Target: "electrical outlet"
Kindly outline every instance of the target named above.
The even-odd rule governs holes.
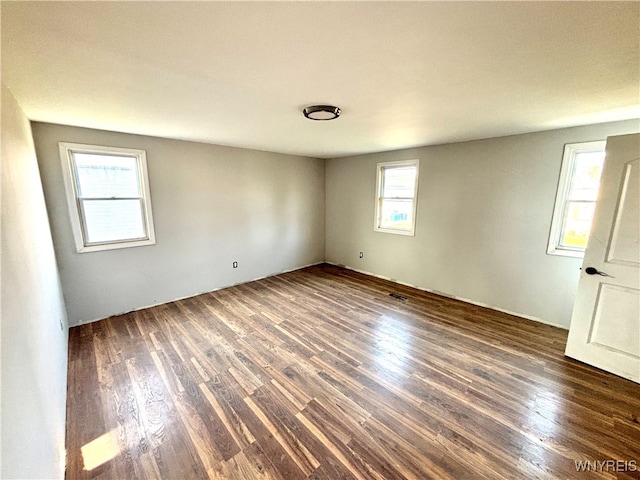
[[[359,253],[359,257],[361,260],[364,256],[364,254],[361,250]]]
[[[232,265],[233,267],[234,268],[238,268],[238,262],[236,261],[234,261]]]

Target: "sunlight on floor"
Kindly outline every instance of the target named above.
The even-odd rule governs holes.
[[[527,425],[524,427],[532,430],[537,436],[545,438],[554,438],[561,430],[560,422],[563,420],[560,417],[560,412],[566,409],[564,405],[562,397],[557,395],[550,386],[549,389],[539,393],[536,398],[534,407],[527,416]]]
[[[112,459],[117,456],[120,451],[116,437],[115,430],[111,430],[83,446],[81,450],[84,463],[84,470],[90,471]]]
[[[403,321],[388,315],[383,315],[375,327],[375,361],[378,365],[387,369],[389,373],[402,374],[406,366],[406,359],[412,343],[410,334],[403,322]]]

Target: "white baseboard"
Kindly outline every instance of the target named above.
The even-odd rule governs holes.
[[[568,330],[566,326],[545,320],[534,316],[512,311],[474,300],[449,294],[439,291],[418,286],[388,277],[345,265],[327,261],[325,263],[340,267],[360,273],[396,283],[430,293],[448,298],[454,299],[460,301],[474,305],[487,308],[511,315],[534,321],[548,325],[565,330]]]
[[[217,291],[243,284],[283,274],[321,264],[328,263],[324,261],[321,261],[297,267],[287,270],[270,274],[252,279],[236,283],[223,286],[209,290],[181,297],[175,298],[171,300],[159,302],[136,308],[111,315],[109,317],[105,317],[89,320],[82,321],[69,326],[69,328],[96,322],[112,317],[126,314],[137,311],[186,299],[195,297],[203,294]]]
[[[567,330],[565,326],[548,321],[534,316],[512,311],[488,304],[463,297],[460,297],[443,292],[418,286],[371,272],[355,268],[350,266],[328,261],[321,261],[274,273],[237,283],[223,286],[210,290],[172,299],[167,301],[159,302],[118,313],[106,317],[84,321],[69,326],[71,327],[78,326],[95,322],[108,318],[133,312],[194,297],[200,295],[221,290],[246,283],[283,274],[321,264],[325,263],[343,268],[399,284],[444,297],[453,299],[474,305],[487,308],[541,323]]]

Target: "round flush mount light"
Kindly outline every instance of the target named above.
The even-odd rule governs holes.
[[[313,120],[323,121],[336,119],[340,116],[341,112],[340,108],[335,106],[327,105],[313,105],[303,109],[303,113],[306,118]]]

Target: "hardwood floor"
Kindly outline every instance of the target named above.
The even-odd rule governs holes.
[[[640,458],[640,386],[563,357],[566,331],[327,265],[321,265],[73,328],[70,333],[67,439],[67,478],[262,479],[500,479],[639,478]],[[615,460],[627,463],[590,465],[598,472],[577,472],[575,461]],[[407,300],[390,297],[394,292]]]

